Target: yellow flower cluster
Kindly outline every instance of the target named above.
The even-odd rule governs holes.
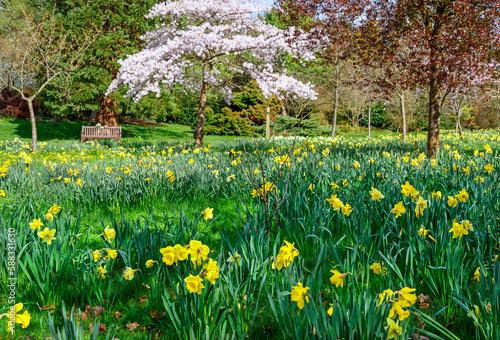
[[[352,212],[352,208],[350,204],[345,204],[338,198],[336,194],[332,194],[331,197],[326,199],[326,200],[334,210],[338,211],[339,209],[345,216],[349,216]]]
[[[197,276],[191,274],[184,279],[187,288],[189,292],[200,294],[205,286],[203,284],[203,277],[213,284],[215,284],[215,280],[219,277],[219,267],[216,261],[210,258],[207,258],[210,251],[209,247],[201,242],[196,240],[191,240],[189,245],[184,246],[177,244],[174,246],[169,246],[160,249],[162,256],[162,261],[169,266],[175,264],[177,265],[178,261],[183,261],[187,260],[189,256],[195,268],[203,263],[203,268],[200,274],[196,275]]]
[[[280,248],[280,251],[275,260],[272,264],[272,268],[275,269],[281,270],[283,267],[287,268],[299,254],[299,251],[294,247],[294,243],[291,243],[285,240],[284,239],[285,245]]]
[[[279,192],[277,188],[274,184],[275,183],[267,182],[259,189],[253,189],[251,193],[253,198],[256,198],[254,197],[258,196],[262,199],[264,199],[267,195],[268,193],[273,192],[276,194]]]

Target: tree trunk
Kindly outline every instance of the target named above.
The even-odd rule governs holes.
[[[33,99],[29,98],[28,97],[27,102],[29,110],[31,123],[32,131],[32,152],[37,152],[37,132],[35,116],[33,105]]]
[[[57,121],[57,114],[54,114],[53,117],[53,122],[56,123]]]
[[[333,117],[332,128],[330,136],[330,138],[335,138],[337,120],[338,106],[338,99],[339,95],[338,91],[339,87],[338,81],[336,81],[335,86],[334,105],[334,110]]]
[[[99,101],[100,109],[98,113],[97,112],[96,122],[104,126],[110,127],[114,127],[118,126],[118,118],[117,105],[112,98],[107,98],[101,97]]]
[[[270,137],[270,107],[268,103],[266,110],[266,139],[269,139]]]
[[[402,141],[404,142],[406,141],[407,125],[406,117],[405,104],[405,91],[402,91],[400,95],[400,102],[402,117]]]
[[[427,146],[427,150],[428,156],[432,158],[436,158],[438,154],[439,150],[439,143],[440,111],[440,107],[439,82],[437,76],[437,66],[432,65],[432,74],[430,81],[429,104],[429,116],[428,125]]]
[[[371,103],[369,103],[368,116],[368,138],[371,138]]]
[[[207,99],[208,87],[209,89],[208,83],[204,80],[202,84],[200,95],[199,108],[197,114],[197,125],[194,133],[195,145],[199,146],[203,145],[204,132],[205,110]]]
[[[287,110],[286,109],[285,102],[284,100],[282,101],[281,114],[284,116],[288,116]]]

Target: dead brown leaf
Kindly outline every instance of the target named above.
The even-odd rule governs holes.
[[[92,307],[93,312],[94,313],[92,313],[94,317],[97,317],[103,314],[103,308],[99,305]]]
[[[147,296],[143,296],[140,298],[140,302],[141,304],[145,302],[148,298]]]
[[[133,323],[128,323],[125,325],[130,331],[131,332],[137,328],[141,325],[136,322]]]
[[[55,307],[52,303],[51,305],[46,306],[39,308],[44,311],[47,310],[55,309]]]
[[[114,315],[116,319],[116,320],[120,320],[122,317],[122,312],[118,311],[117,310],[114,314]]]
[[[101,334],[105,333],[107,329],[106,325],[102,324],[99,324],[99,333]]]
[[[431,340],[428,337],[421,335],[417,332],[414,332],[412,335],[411,339],[414,340]]]

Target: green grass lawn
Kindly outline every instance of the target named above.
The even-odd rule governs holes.
[[[122,135],[124,142],[141,141],[145,141],[154,143],[163,142],[193,142],[193,130],[187,126],[173,124],[153,126],[145,126],[125,124],[120,124],[123,130]],[[88,125],[84,122],[59,122],[55,123],[41,122],[37,122],[38,141],[45,142],[59,140],[71,140],[80,141],[81,126]],[[0,140],[11,140],[15,138],[28,142],[31,141],[31,124],[28,120],[14,119],[0,119]],[[228,136],[206,135],[204,138],[205,143],[211,143],[219,141],[232,141],[241,137],[238,136]],[[372,136],[392,133],[387,130],[372,130]],[[357,131],[354,133],[349,133],[345,136],[359,137],[366,136],[368,132],[364,133]]]
[[[171,124],[164,126],[145,126],[122,124],[123,134],[123,141],[146,141],[155,143],[158,142],[173,141],[180,142],[193,140],[193,132],[191,128],[186,126]],[[37,122],[38,141],[70,140],[73,139],[77,141],[80,140],[81,127],[88,124],[81,122],[59,122],[55,123]],[[24,141],[31,141],[31,124],[28,120],[14,119],[0,119],[0,140],[10,140],[18,138]],[[240,137],[234,136],[205,136],[205,142],[210,143],[217,141],[231,141]]]

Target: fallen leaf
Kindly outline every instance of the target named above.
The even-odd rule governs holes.
[[[81,320],[83,321],[87,321],[88,319],[87,313],[86,312],[82,312],[81,316]]]
[[[430,302],[430,298],[429,295],[425,295],[421,294],[417,297],[417,301],[420,303]]]
[[[412,338],[410,339],[415,340],[431,340],[427,337],[419,334],[419,333],[416,332],[412,334]]]
[[[46,306],[39,308],[44,311],[46,310],[55,309],[55,307],[52,303],[51,305]]]
[[[105,333],[107,329],[106,325],[102,324],[99,324],[99,333],[101,334]]]
[[[99,317],[98,316],[103,314],[103,308],[99,305],[92,307],[93,312],[93,316],[95,317]]]
[[[150,315],[153,319],[157,320],[163,315],[161,314],[156,310],[153,311],[152,312],[151,310]]]
[[[128,323],[125,325],[130,331],[131,332],[137,328],[141,325],[136,322],[133,323]]]
[[[150,286],[146,284],[142,283],[143,287],[147,288],[145,289],[150,289]]]
[[[122,314],[120,311],[116,311],[114,314],[114,315],[116,319],[116,320],[120,320],[122,317],[121,313]]]
[[[144,303],[146,299],[147,301],[148,297],[146,296],[142,296],[140,299],[140,303]]]

